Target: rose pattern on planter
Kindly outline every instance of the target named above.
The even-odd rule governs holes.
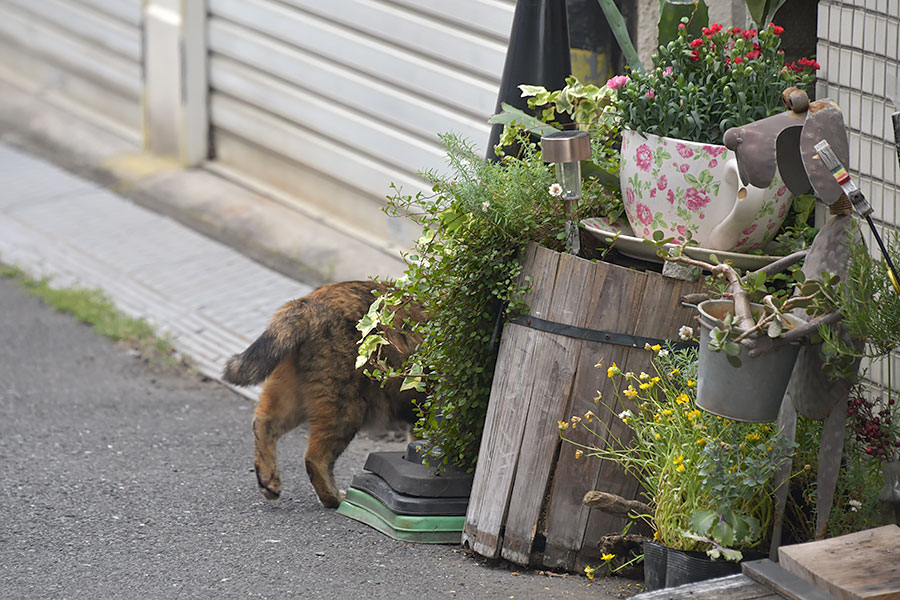
[[[786,215],[793,198],[778,175],[766,190],[740,185],[733,153],[725,147],[668,138],[626,130],[623,134],[621,161],[621,184],[626,215],[636,235],[652,241],[654,231],[662,231],[665,236],[674,238],[676,243],[683,243],[688,233],[704,247],[742,252],[764,247],[775,235]],[[704,243],[711,239],[722,240],[722,235],[711,235],[714,229],[729,218],[735,205],[738,190],[747,187],[748,197],[756,209],[752,214],[726,226],[736,228],[727,238],[729,247],[717,247]]]

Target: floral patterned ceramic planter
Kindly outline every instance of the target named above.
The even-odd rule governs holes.
[[[623,134],[620,173],[620,180],[627,217],[636,235],[651,240],[656,230],[683,243],[687,231],[703,248],[743,252],[763,247],[775,236],[790,207],[792,196],[778,174],[766,189],[743,185],[740,180],[735,155],[724,146],[697,143],[625,130]]]

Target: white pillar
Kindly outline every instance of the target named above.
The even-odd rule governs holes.
[[[145,150],[156,154],[175,157],[184,166],[196,165],[206,158],[208,151],[208,138],[206,40],[206,0],[144,0],[144,88],[143,105]]]

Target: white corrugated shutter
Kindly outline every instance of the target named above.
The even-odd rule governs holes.
[[[142,0],[0,0],[0,67],[13,76],[74,103],[136,135],[142,131],[141,100],[142,78]]]
[[[374,239],[406,245],[414,233],[407,223],[389,219],[380,212],[392,181],[411,193],[423,189],[417,170],[446,168],[437,133],[450,131],[460,133],[483,150],[489,135],[487,120],[495,106],[515,4],[514,0],[332,0],[209,0],[210,19],[208,28],[211,132],[217,161],[229,169],[289,193],[313,211],[371,234]]]

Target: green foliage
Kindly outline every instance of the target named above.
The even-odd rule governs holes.
[[[36,280],[28,276],[18,268],[0,265],[0,277],[16,280],[26,291],[39,298],[47,305],[57,311],[70,314],[81,322],[92,326],[97,333],[114,341],[121,341],[136,345],[139,349],[153,361],[166,364],[172,364],[176,362],[173,358],[175,351],[168,339],[157,337],[152,326],[146,320],[129,317],[118,310],[113,304],[100,290],[80,288],[55,288],[50,286],[47,279]]]
[[[660,16],[658,24],[658,36],[657,41],[658,45],[665,46],[677,37],[679,24],[686,18],[686,28],[689,34],[695,37],[700,36],[702,28],[708,26],[708,8],[703,0],[660,0]]]
[[[518,137],[519,156],[504,156],[500,162],[484,162],[467,142],[453,135],[442,135],[451,174],[428,172],[424,174],[433,186],[434,195],[403,196],[398,189],[389,199],[389,213],[410,217],[423,227],[423,235],[406,257],[406,274],[394,283],[404,298],[418,303],[430,317],[424,322],[406,325],[422,335],[423,341],[404,373],[391,373],[376,366],[372,375],[413,377],[427,389],[427,398],[417,407],[420,417],[414,431],[431,442],[431,463],[472,468],[477,456],[497,352],[496,326],[509,316],[525,310],[523,296],[527,288],[519,280],[521,272],[520,255],[529,240],[559,251],[564,249],[565,218],[561,199],[551,196],[547,190],[555,181],[550,167],[542,162],[537,146],[524,135]],[[585,214],[600,214],[603,199],[587,186],[580,206]],[[398,300],[393,298],[369,316],[371,321],[389,318],[383,310]]]
[[[746,0],[748,11],[751,17],[760,29],[772,22],[778,10],[787,0]]]
[[[720,144],[725,130],[776,114],[784,110],[780,93],[789,86],[806,87],[814,81],[816,64],[812,61],[801,61],[794,65],[785,66],[783,53],[779,52],[781,27],[769,26],[760,30],[723,29],[721,24],[703,28],[701,37],[693,38],[686,28],[679,29],[676,39],[659,49],[654,58],[654,70],[645,73],[632,71],[629,81],[618,89],[616,103],[626,127],[642,132],[705,143]]]
[[[878,462],[858,451],[852,431],[847,439],[833,504],[826,531],[827,537],[834,537],[867,529],[881,525],[877,509],[877,495],[883,483]],[[791,492],[788,496],[784,525],[790,542],[805,542],[814,540],[816,515],[817,485],[816,478],[822,422],[807,419],[801,416],[798,420],[796,439],[798,444],[793,460],[791,479]]]
[[[643,66],[634,47],[628,32],[627,23],[618,8],[614,0],[598,0],[601,7],[612,32],[618,43],[625,59],[632,71],[639,72],[644,70]]]
[[[606,369],[616,385],[616,405],[629,407],[615,415],[631,432],[628,440],[607,424],[609,417],[590,412],[559,423],[561,438],[577,447],[576,456],[587,455],[615,461],[638,480],[654,509],[652,520],[657,539],[668,546],[686,550],[705,550],[718,557],[740,559],[739,549],[754,546],[771,525],[774,507],[772,477],[791,452],[792,446],[768,425],[734,422],[702,411],[694,407],[697,371],[697,350],[671,351],[654,347],[648,348],[656,353],[652,361],[654,374],[624,372],[614,363]],[[583,443],[575,440],[575,430],[589,432],[588,441]],[[601,397],[597,400],[608,411],[615,412]]]

